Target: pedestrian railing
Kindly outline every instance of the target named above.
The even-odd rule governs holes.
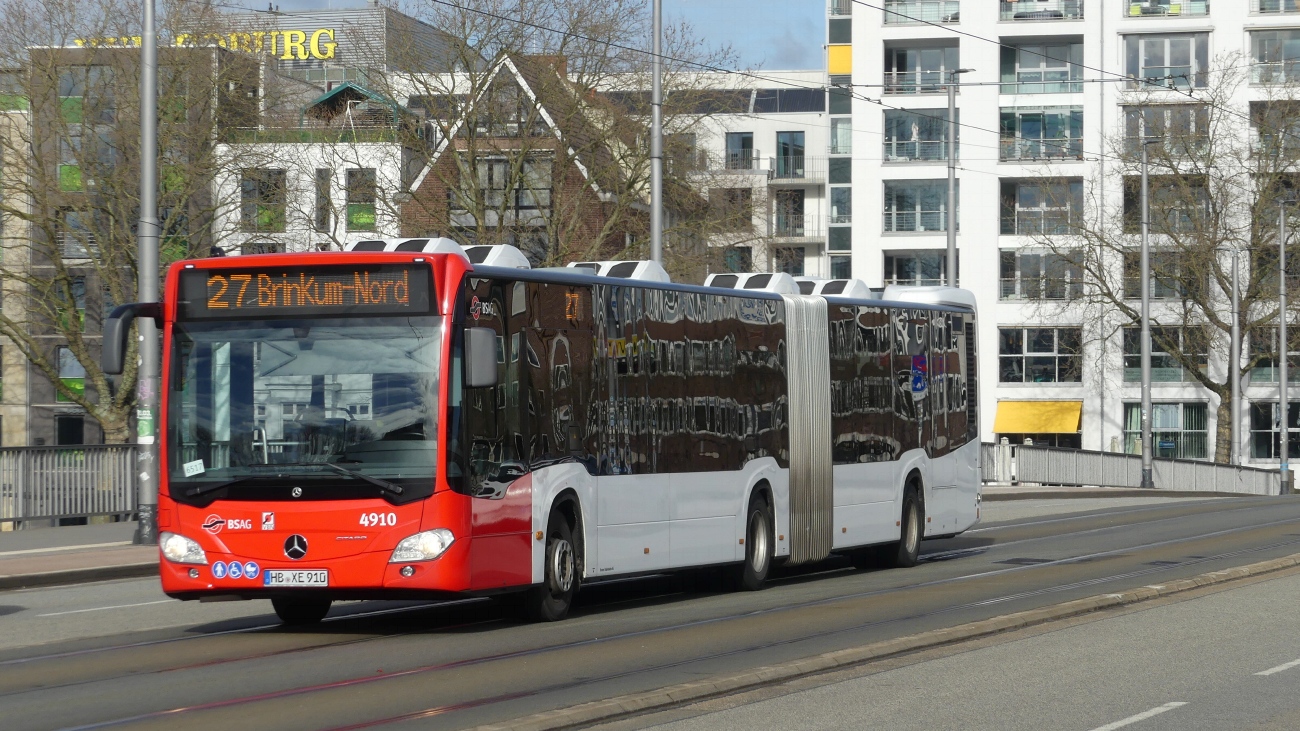
[[[0,524],[20,524],[27,521],[119,515],[124,516],[136,512],[136,482],[135,477],[136,449],[135,445],[85,445],[72,447],[38,447],[0,448]]]
[[[984,443],[981,452],[982,479],[987,483],[1018,485],[1028,484],[1074,486],[1141,487],[1142,457],[1135,455],[1039,446]],[[1281,483],[1278,471],[1274,470],[1181,459],[1152,458],[1152,479],[1156,489],[1271,495],[1280,494]]]

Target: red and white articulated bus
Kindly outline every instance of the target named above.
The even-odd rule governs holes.
[[[446,238],[360,242],[347,252],[245,256],[178,262],[167,271],[164,302],[120,306],[105,327],[105,370],[120,372],[132,318],[153,316],[163,330],[162,468],[158,510],[163,588],[172,598],[268,599],[286,623],[310,623],[323,619],[333,600],[506,595],[541,621],[563,618],[581,584],[695,567],[715,567],[735,588],[760,589],[774,563],[816,562],[834,552],[901,565],[916,563],[921,539],[962,533],[978,520],[980,502],[974,300],[967,291],[944,288],[887,288],[882,299],[774,292],[770,282],[787,275],[712,276],[714,287],[673,284],[652,262],[537,270],[473,262],[524,260],[506,247],[460,247]]]

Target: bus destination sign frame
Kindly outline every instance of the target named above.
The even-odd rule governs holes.
[[[431,269],[417,264],[374,264],[350,266],[297,266],[262,268],[223,268],[186,270],[180,273],[178,309],[178,319],[199,320],[315,316],[383,315],[429,315],[434,302]]]

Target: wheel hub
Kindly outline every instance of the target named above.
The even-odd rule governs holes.
[[[550,587],[553,594],[563,594],[568,592],[572,589],[574,577],[574,556],[572,547],[569,541],[562,539],[557,539],[551,552],[550,581]]]

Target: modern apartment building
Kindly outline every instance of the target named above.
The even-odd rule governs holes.
[[[1070,236],[1081,220],[1123,215],[1127,234],[1140,209],[1134,153],[1145,138],[1180,139],[1208,145],[1210,118],[1229,121],[1215,133],[1259,145],[1258,118],[1291,95],[1300,57],[1300,6],[1293,0],[1199,1],[1179,0],[830,0],[827,61],[831,122],[847,132],[853,152],[850,177],[831,182],[830,196],[845,196],[856,211],[848,239],[853,275],[875,287],[890,283],[935,284],[943,279],[947,216],[958,217],[959,284],[974,291],[979,303],[982,437],[1097,449],[1136,451],[1140,427],[1139,340],[1126,309],[1137,305],[1136,250],[1115,251],[1106,266],[1124,273],[1124,293],[1108,308],[1083,295],[1090,279],[1052,244],[1054,235]],[[1180,292],[1157,281],[1152,284],[1157,341],[1153,348],[1155,453],[1164,456],[1214,458],[1220,397],[1162,351],[1161,341],[1201,355],[1199,369],[1224,383],[1228,340],[1217,331],[1199,346],[1179,319]],[[1241,454],[1244,462],[1275,462],[1277,387],[1271,368],[1257,368],[1243,381]],[[957,201],[947,200],[947,82],[959,80]],[[1153,178],[1153,194],[1190,179],[1177,169]],[[1152,234],[1153,257],[1173,258],[1168,239]],[[1229,210],[1230,226],[1252,226]],[[1155,266],[1171,270],[1180,264],[1169,260]]]

